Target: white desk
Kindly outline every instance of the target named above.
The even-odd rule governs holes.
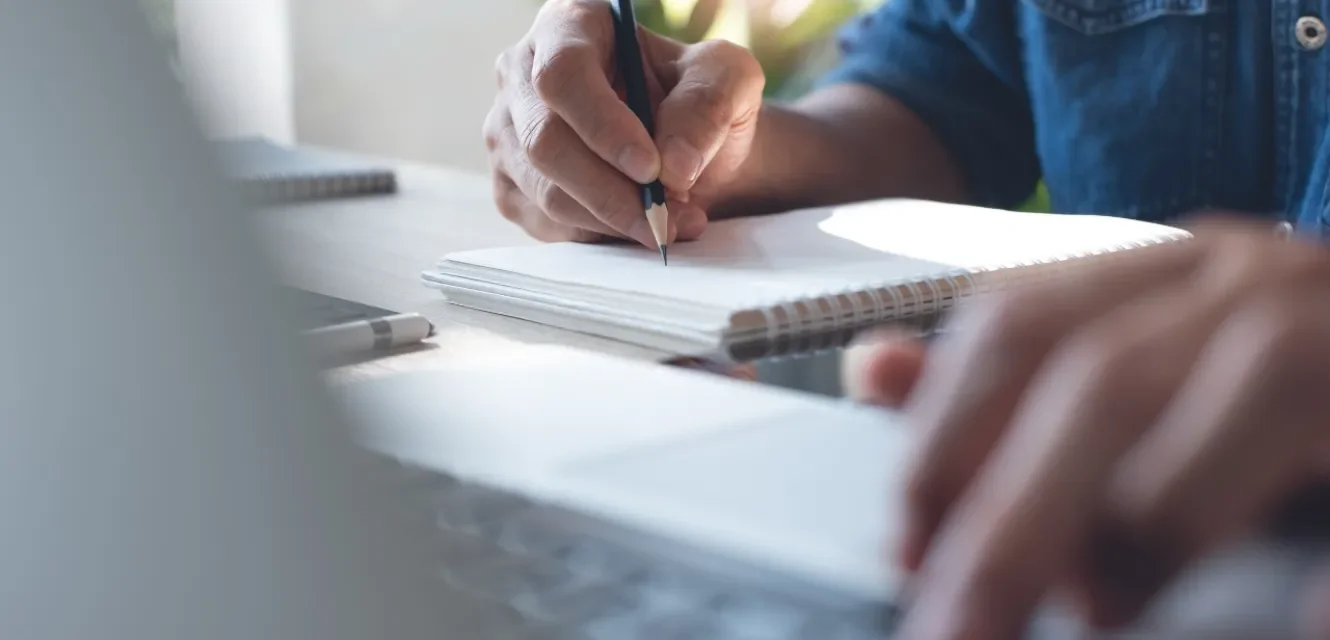
[[[395,196],[316,202],[287,206],[264,212],[262,228],[285,280],[301,288],[395,310],[421,312],[438,325],[439,333],[425,348],[341,369],[337,377],[365,377],[427,367],[460,357],[485,357],[505,349],[519,349],[531,343],[556,343],[629,358],[667,360],[668,354],[486,313],[449,306],[439,293],[420,284],[419,274],[445,253],[458,250],[534,242],[500,216],[492,203],[487,177],[434,168],[400,165],[401,193]],[[1216,609],[1264,609],[1270,597],[1287,596],[1262,580],[1278,583],[1292,570],[1277,559],[1256,558],[1255,569],[1238,568],[1238,585],[1220,581],[1191,608],[1183,607],[1182,619],[1207,620]]]
[[[400,191],[397,195],[298,203],[261,212],[261,230],[284,280],[296,287],[401,312],[421,312],[437,325],[439,333],[424,348],[357,366],[355,373],[371,373],[429,366],[440,358],[482,353],[534,343],[555,343],[629,358],[663,360],[671,354],[492,314],[447,305],[441,294],[422,285],[418,275],[448,252],[534,242],[514,225],[501,217],[493,204],[489,180],[486,176],[418,165],[398,164]]]

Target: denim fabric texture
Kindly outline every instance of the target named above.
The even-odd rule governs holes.
[[[1295,223],[1301,233],[1319,236],[1330,227],[1330,143],[1327,104],[1330,94],[1330,47],[1324,47],[1330,0],[890,0],[846,27],[841,34],[842,60],[823,82],[868,84],[901,100],[929,124],[962,164],[977,205],[1016,208],[1043,178],[1055,212],[1103,214],[1166,222],[1198,210],[1221,209]]]

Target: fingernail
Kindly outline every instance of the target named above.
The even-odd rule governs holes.
[[[702,235],[708,223],[708,221],[704,213],[696,209],[686,209],[684,215],[680,217],[679,235],[686,239],[695,239]]]
[[[621,170],[632,179],[640,184],[648,184],[655,180],[658,176],[659,171],[657,166],[655,154],[637,145],[629,145],[622,150],[619,157],[619,165]]]
[[[666,169],[676,177],[685,180],[690,185],[697,180],[702,161],[701,153],[684,139],[677,137],[671,137],[664,143],[663,160]]]

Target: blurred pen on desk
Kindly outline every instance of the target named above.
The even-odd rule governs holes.
[[[417,313],[405,313],[332,325],[305,331],[304,335],[316,355],[321,358],[340,359],[371,356],[387,352],[406,345],[417,344],[434,335],[434,326],[423,316]]]

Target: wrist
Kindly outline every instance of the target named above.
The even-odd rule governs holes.
[[[710,195],[708,213],[712,219],[741,215],[751,215],[879,198],[900,197],[962,202],[967,199],[961,173],[952,157],[920,119],[900,103],[875,90],[859,86],[837,86],[820,91],[789,105],[766,103],[760,111],[750,152],[733,176]]]
[[[795,140],[811,133],[803,130],[810,124],[789,106],[767,102],[762,105],[755,126],[754,137],[747,155],[730,179],[718,185],[713,193],[707,195],[709,217],[714,219],[745,215],[758,215],[797,208],[816,199],[814,193],[822,186],[816,163],[800,162],[801,153]]]

